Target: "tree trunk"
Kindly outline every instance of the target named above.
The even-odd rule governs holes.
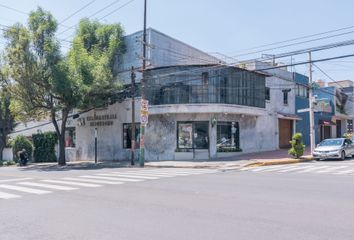
[[[0,134],[2,134],[2,137],[0,139],[0,160],[3,160],[3,151],[6,146],[6,140],[7,132],[3,131]]]
[[[61,136],[58,137],[59,143],[59,152],[58,165],[62,166],[66,165],[65,150],[65,132],[59,135]]]
[[[0,144],[0,160],[3,160],[3,150],[5,146],[2,144]]]
[[[65,134],[66,124],[69,112],[69,110],[67,109],[63,109],[62,112],[62,120],[61,127],[59,128],[54,111],[53,110],[51,114],[52,116],[52,121],[56,130],[57,135],[58,139],[59,147],[59,152],[58,165],[62,166],[66,165],[65,150]]]

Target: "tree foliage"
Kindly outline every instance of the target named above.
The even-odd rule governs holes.
[[[47,132],[45,133],[32,134],[32,139],[34,147],[34,151],[33,155],[35,163],[36,162],[56,162],[55,147],[58,141],[58,138],[55,132]]]
[[[30,13],[27,25],[16,24],[6,30],[4,36],[7,41],[5,55],[6,69],[11,81],[14,99],[10,109],[22,120],[28,119],[50,117],[54,125],[59,142],[59,165],[65,165],[65,134],[66,124],[70,111],[76,108],[84,109],[94,107],[101,106],[108,101],[120,87],[113,70],[115,62],[124,50],[122,27],[118,24],[104,24],[86,19],[81,20],[72,44],[67,56],[61,55],[59,41],[55,38],[58,23],[51,14],[39,7],[37,10]]]
[[[0,90],[0,160],[4,159],[3,158],[2,154],[4,147],[5,149],[8,134],[11,132],[15,124],[13,115],[10,110],[11,98],[10,94],[7,88],[8,87],[3,86]]]
[[[5,31],[4,35],[7,42],[5,58],[9,75],[13,82],[12,92],[15,99],[13,109],[23,113],[22,115],[34,118],[50,116],[55,128],[59,139],[61,139],[60,144],[59,164],[64,165],[65,161],[64,136],[66,123],[69,111],[75,107],[76,103],[79,99],[76,82],[67,75],[68,67],[64,57],[61,54],[59,44],[55,37],[55,33],[57,29],[57,22],[50,13],[38,8],[37,10],[30,13],[27,26],[16,24]],[[58,116],[57,112],[61,112],[61,127],[58,123]]]
[[[73,41],[73,45],[68,54],[68,60],[71,77],[76,79],[77,83],[79,84],[82,95],[81,101],[79,105],[83,109],[91,107],[100,106],[108,101],[107,100],[115,94],[117,90],[121,88],[121,84],[117,79],[117,75],[114,71],[114,65],[118,59],[125,50],[123,39],[123,34],[124,32],[120,24],[103,24],[96,21],[91,21],[88,19],[84,19],[80,21],[78,29]]]
[[[19,135],[13,140],[12,145],[13,157],[16,163],[17,161],[18,163],[19,158],[18,154],[17,154],[20,150],[25,149],[28,155],[28,157],[30,161],[32,160],[33,146],[31,141],[27,138],[25,136]]]

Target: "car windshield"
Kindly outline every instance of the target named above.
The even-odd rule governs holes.
[[[323,141],[318,145],[321,146],[338,146],[342,145],[343,141],[342,139],[328,139]]]

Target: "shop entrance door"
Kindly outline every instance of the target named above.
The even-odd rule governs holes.
[[[206,159],[208,158],[209,140],[209,122],[195,122],[194,125],[193,141],[194,145],[194,152],[195,150],[194,158],[197,159]]]
[[[321,125],[321,130],[320,139],[321,141],[325,139],[331,138],[331,126],[329,126]]]
[[[336,134],[337,136],[335,137],[340,138],[342,137],[341,131],[341,129],[342,123],[341,125],[342,121],[340,120],[336,120]]]
[[[293,121],[291,120],[283,119],[279,119],[279,148],[289,148],[290,146],[290,141],[292,137],[293,127]]]

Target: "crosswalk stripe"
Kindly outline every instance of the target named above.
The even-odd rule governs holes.
[[[123,178],[111,177],[95,176],[86,175],[84,176],[78,176],[81,178],[89,178],[89,179],[91,178],[96,179],[109,180],[125,182],[139,182],[144,180],[136,179]]]
[[[124,184],[121,182],[112,181],[98,180],[92,179],[76,178],[67,177],[62,179],[73,181],[85,182],[92,183],[104,184],[111,185],[115,185]]]
[[[256,167],[242,167],[244,168],[240,168],[239,171],[247,171],[251,169],[254,169]]]
[[[274,167],[275,168],[262,169],[261,173],[262,172],[264,172],[275,171],[288,169],[293,167],[295,166],[283,165],[282,166]]]
[[[145,170],[141,170],[139,171],[129,171],[129,173],[134,173],[139,174],[137,173],[150,174],[154,174],[167,175],[184,176],[191,175],[195,175],[211,173],[215,173],[217,171],[209,172],[211,171],[206,172],[202,172],[186,171],[177,171],[159,170],[160,171],[154,170],[149,170],[143,171]]]
[[[166,174],[161,174],[149,173],[145,173],[129,172],[124,172],[127,173],[134,174],[138,174],[146,176],[157,177],[174,177],[178,175]],[[122,172],[112,172],[114,173],[118,173],[118,174]]]
[[[162,173],[183,173],[194,174],[201,173],[199,174],[206,173],[212,173],[217,172],[217,170],[205,169],[206,170],[198,169],[174,169],[162,168],[160,169],[155,169],[139,170],[133,171],[136,172],[145,172]]]
[[[251,170],[251,171],[255,172],[259,172],[271,170],[285,168],[283,167],[288,167],[287,165],[283,166],[285,165],[278,165],[274,166],[269,166],[257,167]]]
[[[148,170],[151,171],[162,172],[166,172],[171,173],[169,172],[178,173],[198,173],[202,174],[207,173],[213,173],[217,172],[217,170],[207,169],[176,169],[168,169],[164,168],[166,169],[160,169]]]
[[[10,185],[2,184],[1,186],[0,184],[0,188],[3,188],[17,191],[29,193],[38,194],[44,194],[51,193],[50,191],[42,190],[31,188],[24,187],[20,186]]]
[[[278,172],[283,173],[294,171],[305,169],[307,169],[312,167],[314,166],[302,166],[300,167],[295,167],[283,170],[278,171]]]
[[[315,166],[301,171],[296,172],[298,173],[304,173],[316,171],[322,169],[330,167],[328,166]]]
[[[215,169],[206,169],[190,168],[152,168],[150,169],[145,169],[146,172],[147,171],[169,171],[180,172],[178,171],[183,172],[187,171],[190,172],[204,172],[215,171]],[[144,170],[140,170],[143,171],[144,171]]]
[[[104,176],[120,177],[127,178],[131,178],[144,179],[151,180],[160,179],[156,177],[144,176],[143,176],[128,174],[116,174],[110,173],[112,174],[97,174],[95,175]]]
[[[330,167],[324,170],[318,171],[315,173],[326,173],[333,172],[333,171],[345,168],[347,168],[347,166],[339,166],[337,167]]]
[[[19,198],[20,196],[19,195],[11,194],[3,192],[0,192],[0,199],[6,199]]]
[[[173,172],[155,171],[148,170],[146,171],[141,170],[139,171],[131,171],[128,173],[136,173],[151,174],[167,175],[177,175],[175,176],[184,174],[186,173],[179,173],[181,172],[177,173]]]
[[[334,173],[332,174],[341,175],[347,174],[354,173],[354,169],[350,169],[348,170],[342,170]]]
[[[12,179],[0,180],[0,183],[10,182],[23,181],[27,180],[31,180],[33,178],[15,178],[17,179]]]
[[[29,182],[21,182],[17,184],[19,184],[29,186],[39,187],[52,189],[59,190],[69,191],[70,190],[77,190],[78,188],[69,187],[65,186],[62,186],[50,184],[39,183]]]
[[[64,184],[76,186],[89,187],[101,187],[102,185],[87,183],[70,182],[66,181],[58,180],[41,180],[44,182],[55,183],[60,184]]]
[[[171,173],[169,172],[180,173],[196,174],[201,174],[214,173],[218,171],[214,170],[170,170],[166,169],[159,172],[166,172]]]

